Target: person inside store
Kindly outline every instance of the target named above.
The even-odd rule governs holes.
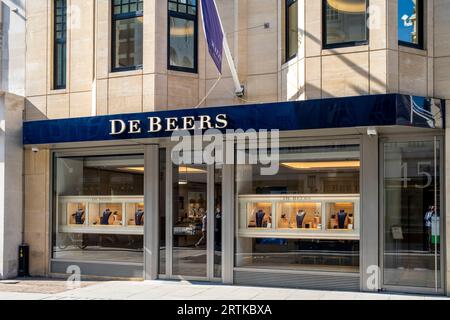
[[[201,245],[206,244],[207,234],[207,213],[205,212],[202,218],[202,227],[201,229],[202,235],[198,242],[195,245],[196,248],[200,247]]]
[[[432,220],[436,213],[435,207],[434,206],[430,206],[426,212],[424,216],[424,238],[425,236],[424,243],[424,250],[427,251],[431,251],[432,249]]]
[[[214,228],[215,244],[215,250],[217,251],[221,251],[222,230],[222,214],[220,206],[217,206],[215,214],[215,224]]]

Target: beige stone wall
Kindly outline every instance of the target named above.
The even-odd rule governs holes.
[[[48,274],[49,260],[50,254],[49,250],[50,230],[50,205],[49,200],[50,180],[49,171],[50,167],[49,150],[41,150],[35,153],[28,149],[24,151],[24,164],[25,202],[25,233],[24,238],[26,243],[30,244],[30,274],[33,276],[43,276]]]
[[[398,46],[397,29],[397,1],[371,0],[369,9],[370,17],[369,45],[325,50],[322,49],[322,1],[305,0],[305,69],[305,97],[309,99],[387,93],[400,93],[426,96],[434,94],[433,75],[434,71],[433,50],[434,46],[433,23],[427,24],[425,51]],[[433,21],[434,7],[433,0],[427,0],[427,21]]]
[[[67,90],[52,90],[52,0],[38,0],[30,2],[27,12],[27,58],[26,95],[27,99],[26,116],[28,120],[62,118],[195,107],[239,104],[285,100],[300,98],[297,92],[303,83],[304,65],[300,63],[283,64],[282,39],[284,28],[281,18],[285,9],[278,0],[217,0],[218,5],[241,81],[245,85],[247,94],[243,99],[236,98],[229,68],[225,61],[221,80],[208,53],[201,24],[199,28],[198,73],[192,74],[167,70],[167,1],[145,0],[144,9],[144,70],[112,73],[110,66],[110,0],[68,0],[70,21],[68,33]],[[270,28],[262,27],[269,22]]]
[[[68,20],[67,49],[67,90],[53,90],[52,85],[53,71],[52,67],[53,51],[52,41],[53,31],[52,0],[35,0],[27,2],[27,17],[26,94],[27,99],[26,116],[27,120],[43,119],[48,118],[52,119],[85,116],[91,115],[92,93],[94,74],[94,43],[93,39],[94,29],[94,1],[78,0],[68,0]]]
[[[52,90],[52,29],[51,0],[29,1],[27,12],[27,74],[26,79],[27,119],[74,117],[195,107],[203,101],[200,106],[210,106],[261,102],[294,100],[395,92],[419,95],[441,95],[449,81],[447,76],[449,41],[434,41],[434,35],[450,40],[444,24],[437,24],[434,31],[434,17],[447,22],[444,0],[427,0],[426,50],[419,50],[397,46],[397,1],[370,0],[371,24],[370,45],[329,50],[322,50],[322,2],[315,0],[299,0],[299,55],[292,61],[284,62],[284,6],[281,0],[216,0],[218,5],[241,81],[246,87],[246,96],[242,99],[236,99],[228,65],[224,62],[224,74],[217,84],[218,74],[207,51],[201,23],[199,29],[198,74],[192,74],[167,70],[167,1],[145,0],[144,13],[144,70],[110,73],[110,0],[68,0],[70,25],[68,33],[68,85],[66,90]],[[439,81],[435,91],[434,78]],[[262,27],[269,22],[270,28]],[[215,84],[215,89],[209,92]]]

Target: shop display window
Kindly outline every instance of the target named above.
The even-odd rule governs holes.
[[[360,221],[360,150],[358,144],[338,145],[324,143],[320,145],[281,147],[279,153],[280,166],[276,174],[268,176],[261,175],[263,165],[236,165],[237,216],[235,264],[237,268],[316,271],[347,272],[357,273],[359,269]]]
[[[143,241],[145,212],[144,207],[144,155],[125,155],[123,156],[64,157],[56,157],[54,170],[55,174],[54,181],[53,233],[52,242],[53,253],[51,258],[79,261],[105,261],[143,263]]]
[[[135,233],[135,230],[127,230],[128,227],[140,227],[142,234],[145,218],[145,213],[143,197],[127,197],[107,196],[97,197],[75,196],[63,196],[58,198],[58,207],[59,215],[57,216],[58,228],[61,232],[76,232],[93,233],[106,229],[115,233]]]
[[[277,229],[304,229],[308,230],[312,229],[317,230],[322,230],[322,212],[320,203],[295,202],[293,203],[281,203],[278,205],[277,216]]]

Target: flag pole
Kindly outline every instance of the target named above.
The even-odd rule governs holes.
[[[233,80],[235,87],[235,93],[237,97],[240,97],[244,96],[244,87],[240,82],[236,67],[234,62],[228,42],[227,35],[225,32],[215,0],[213,0],[214,6],[216,7],[216,11],[219,17],[219,21],[222,32],[224,36],[223,47],[226,58],[228,62]]]

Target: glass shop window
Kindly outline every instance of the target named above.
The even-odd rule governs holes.
[[[112,0],[112,71],[122,71],[138,69],[142,68],[143,60],[143,0]]]
[[[53,89],[57,90],[66,88],[67,72],[66,73],[67,65],[67,0],[54,0],[53,28],[54,26],[53,35],[54,56],[53,59]]]
[[[285,20],[286,26],[286,36],[285,34],[286,42],[286,62],[292,59],[297,56],[299,42],[298,21],[298,0],[286,0],[286,16]]]
[[[81,261],[105,261],[143,263],[143,241],[145,218],[144,195],[144,155],[125,155],[123,156],[66,157],[59,157],[54,159],[54,200],[53,221],[52,258],[59,259]]]
[[[398,0],[398,34],[399,44],[401,45],[419,48],[419,49],[423,49],[424,45],[424,4],[423,0]]]
[[[172,70],[195,73],[197,72],[197,42],[198,26],[197,19],[198,15],[197,8],[197,0],[168,0],[169,32],[168,68]]]
[[[236,239],[235,266],[242,268],[288,270],[306,270],[340,272],[359,272],[360,214],[360,154],[359,145],[339,145],[337,146],[297,147],[283,148],[279,149],[280,167],[279,172],[272,176],[261,176],[261,165],[237,165],[236,170],[238,209],[236,215],[238,224]]]
[[[323,0],[323,48],[330,48],[361,45],[367,44],[368,40],[368,34],[367,21],[368,17],[367,10],[367,0]]]

